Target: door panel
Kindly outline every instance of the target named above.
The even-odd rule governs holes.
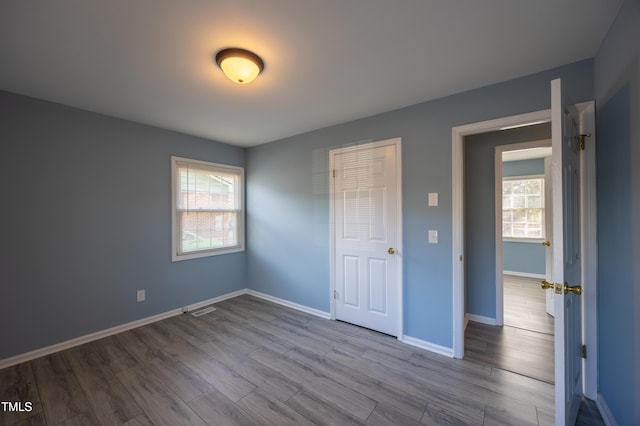
[[[334,260],[335,269],[334,273],[335,289],[334,296],[335,318],[394,335],[399,334],[399,312],[398,253],[388,253],[389,248],[397,249],[399,239],[398,220],[398,193],[399,172],[396,162],[398,145],[375,143],[342,150],[332,153],[332,164],[335,171],[333,180]]]
[[[352,283],[352,285],[347,286],[343,286],[344,304],[356,308],[360,308],[359,293],[359,257],[355,256],[344,256],[344,277],[343,282],[348,283]]]
[[[575,424],[582,391],[582,364],[580,355],[581,339],[581,301],[578,294],[566,291],[565,286],[581,286],[580,225],[580,171],[579,120],[577,111],[565,97],[561,83],[559,79],[551,81],[552,114],[552,169],[554,185],[552,189],[554,206],[553,217],[553,275],[555,286],[555,337],[556,425]]]
[[[545,175],[545,227],[546,241],[553,241],[553,215],[552,190],[551,167],[552,158],[548,157],[544,159]],[[548,282],[553,283],[553,245],[550,244],[546,246],[545,255],[545,280]],[[555,316],[554,302],[554,289],[550,288],[545,291],[545,305],[546,313],[552,316]]]
[[[388,314],[387,307],[387,270],[387,261],[384,259],[369,259],[369,301],[368,308],[370,312],[374,312],[385,315]]]

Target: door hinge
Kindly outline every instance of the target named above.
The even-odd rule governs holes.
[[[337,299],[338,298],[337,291],[338,290],[334,290],[333,295],[334,299]]]
[[[586,359],[587,357],[587,347],[586,345],[582,345],[581,348],[581,358]]]
[[[336,169],[333,169],[332,172],[332,177],[335,178],[336,176]]]
[[[589,133],[587,134],[580,134],[579,137],[579,142],[580,150],[584,150],[585,148],[585,138],[587,137],[591,137],[591,134]]]

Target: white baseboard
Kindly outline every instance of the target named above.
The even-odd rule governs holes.
[[[453,349],[435,344],[419,339],[408,336],[402,336],[399,340],[406,344],[410,345],[432,352],[452,358],[454,357]]]
[[[465,320],[466,322],[471,321],[493,326],[497,325],[497,322],[495,318],[491,318],[483,316],[472,314],[467,313],[466,315],[465,313]]]
[[[246,294],[248,290],[245,289],[230,293],[213,298],[180,308],[175,309],[148,317],[116,326],[108,329],[102,330],[28,352],[0,360],[0,369],[8,367],[57,352],[61,351],[122,332],[136,328],[193,310],[231,298]]]
[[[120,325],[107,329],[92,333],[75,338],[8,358],[0,360],[0,369],[15,365],[57,352],[61,351],[122,332],[146,325],[158,321],[181,314],[183,310],[179,308],[159,314],[145,318]]]
[[[546,278],[546,275],[542,274],[527,273],[525,272],[510,271],[504,270],[503,273],[505,275],[515,276],[529,278],[541,279],[541,280]]]
[[[270,295],[252,290],[248,290],[247,294],[275,303],[320,317],[324,319],[330,320],[331,316],[329,312],[322,311],[302,305],[283,299],[278,298]],[[400,335],[397,339],[402,342],[425,350],[443,355],[448,357],[453,358],[453,349],[408,336]]]
[[[248,289],[244,289],[229,293],[213,298],[190,305],[187,306],[181,309],[182,312],[190,312],[197,309],[229,299],[243,295],[248,293]]]
[[[598,393],[597,399],[596,400],[596,404],[604,421],[607,426],[617,426],[617,423],[604,398],[602,394]]]
[[[297,310],[313,315],[326,319],[330,319],[330,313],[326,312],[302,305],[283,299],[278,298],[270,295],[253,290],[248,289],[246,293],[252,296],[266,300],[275,303]]]
[[[247,294],[275,303],[320,317],[324,319],[330,320],[331,316],[329,312],[322,311],[302,305],[283,299],[278,298],[270,295],[252,290],[248,290]],[[443,355],[448,357],[453,358],[453,349],[408,336],[400,335],[397,339],[402,342],[425,350]]]

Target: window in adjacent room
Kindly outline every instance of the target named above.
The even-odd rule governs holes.
[[[240,251],[244,250],[244,225],[243,198],[244,168],[176,157],[172,157],[172,257],[173,261],[203,257]]]
[[[502,191],[503,223],[503,238],[508,239],[545,239],[544,208],[544,177],[526,178],[516,177],[518,178],[503,178]]]

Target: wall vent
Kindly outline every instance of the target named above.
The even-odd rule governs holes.
[[[195,317],[198,317],[207,314],[216,310],[216,308],[212,307],[207,307],[205,308],[197,311],[193,311],[191,314]]]

